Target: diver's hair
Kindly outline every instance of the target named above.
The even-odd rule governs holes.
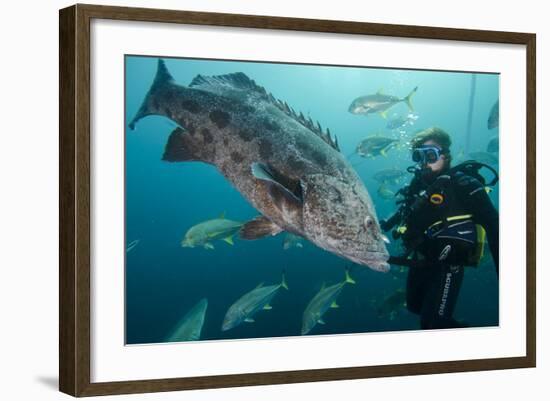
[[[452,159],[450,149],[452,142],[450,135],[442,129],[437,127],[431,127],[417,133],[411,140],[411,145],[412,149],[418,148],[426,142],[431,140],[438,144],[441,148],[442,152],[446,157],[447,163],[448,161],[449,165]]]

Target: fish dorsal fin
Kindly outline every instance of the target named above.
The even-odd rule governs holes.
[[[267,100],[267,92],[262,86],[255,84],[257,83],[242,72],[237,72],[228,74],[212,76],[204,76],[199,74],[193,79],[189,85],[191,87],[208,91],[220,94],[228,94],[227,91],[235,90],[242,91],[247,91],[255,94]]]
[[[323,131],[321,126],[319,122],[317,121],[315,126],[310,118],[307,124],[304,125],[308,128],[316,135],[326,143],[334,149],[340,153],[340,148],[338,142],[337,136],[332,137],[329,129],[327,127],[326,131]],[[296,119],[296,115],[295,114],[290,116]]]
[[[254,289],[255,290],[260,288],[264,285],[265,281],[264,283],[263,281],[259,283]]]
[[[193,79],[189,85],[190,87],[207,91],[223,96],[245,100],[250,97],[268,102],[299,123],[311,131],[334,149],[340,151],[336,137],[332,138],[329,130],[323,131],[321,126],[317,121],[316,125],[311,118],[305,118],[302,113],[298,113],[285,102],[275,98],[272,93],[268,93],[265,88],[257,84],[243,72],[237,72],[228,74],[213,76],[204,76],[199,74]]]
[[[336,136],[332,136],[328,127],[324,132],[319,122],[314,123],[310,116],[305,117],[302,112],[297,113],[296,111],[285,102],[275,98],[270,92],[268,95],[268,101],[274,106],[303,126],[308,129],[318,137],[334,149],[340,152],[338,141]]]
[[[218,219],[225,219],[225,211],[223,211],[218,217]]]
[[[381,95],[385,94],[383,92],[383,88],[379,88],[376,94]]]

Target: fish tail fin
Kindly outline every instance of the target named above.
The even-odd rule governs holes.
[[[285,269],[283,269],[282,274],[282,280],[280,286],[285,289],[288,290],[289,290],[286,280],[285,271]]]
[[[164,60],[158,59],[157,70],[153,83],[146,96],[140,108],[133,119],[129,124],[129,129],[134,130],[136,123],[141,119],[156,112],[152,106],[156,103],[154,99],[161,89],[168,85],[173,83],[174,81],[165,64]]]
[[[419,87],[415,87],[404,99],[404,100],[407,104],[408,107],[411,112],[414,112],[414,108],[412,102],[412,97],[416,92],[418,88]]]
[[[345,283],[354,284],[356,284],[355,280],[350,276],[350,269],[348,268],[346,268],[345,273]]]

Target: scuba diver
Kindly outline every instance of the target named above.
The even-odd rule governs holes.
[[[492,167],[475,161],[468,161],[451,168],[451,138],[443,129],[432,127],[418,133],[412,140],[412,158],[416,165],[409,167],[408,171],[415,174],[410,183],[399,191],[404,198],[396,203],[401,206],[393,216],[379,223],[383,231],[392,230],[393,238],[402,240],[405,253],[400,256],[390,256],[389,264],[409,266],[406,291],[406,301],[408,310],[419,315],[421,329],[432,329],[468,327],[466,323],[453,319],[453,313],[462,283],[465,266],[476,266],[483,255],[483,247],[486,236],[494,262],[498,279],[499,257],[499,215],[488,195],[489,187],[495,185],[498,180],[498,174]],[[485,179],[478,171],[483,167],[489,168],[496,177],[486,185]]]

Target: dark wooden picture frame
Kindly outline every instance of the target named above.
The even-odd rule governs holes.
[[[536,268],[535,264],[536,216],[536,141],[535,136],[536,102],[535,76],[536,72],[536,38],[535,34],[412,26],[261,16],[84,5],[76,5],[60,10],[59,16],[60,38],[60,68],[59,72],[60,92],[59,114],[60,128],[60,201],[59,206],[60,226],[59,359],[59,391],[75,396],[87,396],[256,385],[368,378],[454,372],[534,367],[536,362]],[[191,24],[202,25],[382,36],[526,45],[527,94],[527,117],[526,121],[527,161],[526,294],[526,357],[517,357],[388,365],[256,373],[133,381],[91,383],[90,266],[90,56],[90,23],[92,19],[101,19]]]

